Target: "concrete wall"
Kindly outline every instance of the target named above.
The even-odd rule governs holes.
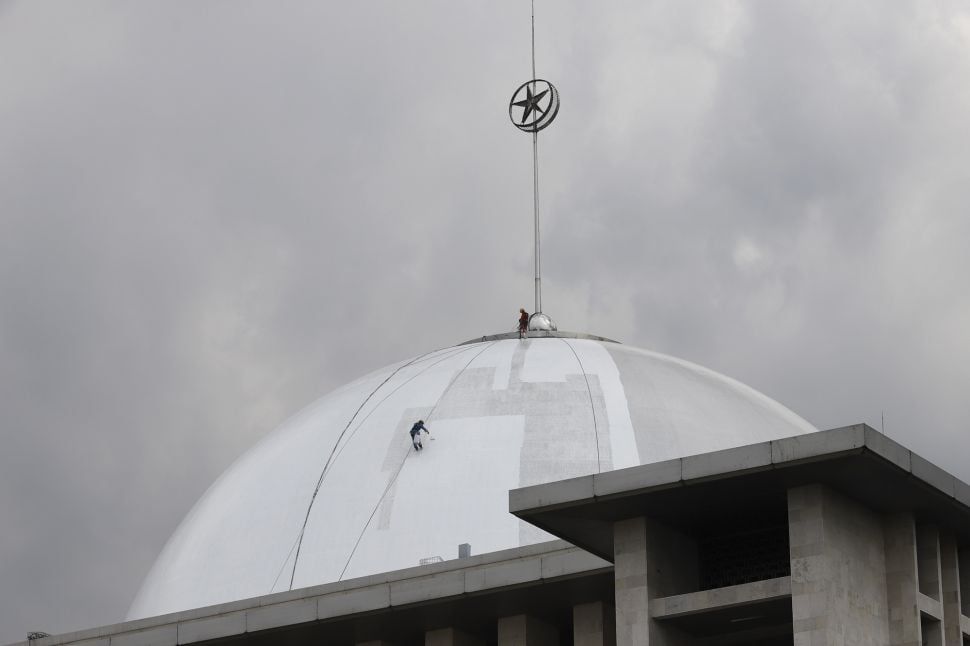
[[[614,527],[614,556],[616,635],[616,646],[685,646],[690,643],[689,638],[673,626],[666,626],[650,618],[650,599],[695,591],[698,584],[696,542],[689,537],[663,525],[642,517],[615,522]]]
[[[465,633],[455,628],[442,628],[425,632],[425,646],[484,646],[484,641],[479,637]]]
[[[573,622],[574,646],[616,646],[616,629],[615,612],[612,604],[600,602],[594,602],[578,605],[573,607]]]
[[[940,538],[941,587],[944,630],[943,641],[946,646],[962,646],[963,640],[960,617],[961,613],[961,597],[959,575],[957,543],[951,533],[941,533]]]
[[[809,485],[789,490],[788,497],[793,625],[795,646],[820,646],[824,644],[883,646],[890,643],[889,628],[889,609],[886,590],[886,560],[882,522],[880,517],[858,504],[820,485]]]
[[[959,581],[961,608],[962,615],[970,616],[970,548],[965,548],[958,551],[958,559]]]
[[[921,642],[921,631],[919,614],[917,556],[915,523],[911,513],[901,513],[888,516],[884,522],[884,530],[886,557],[886,588],[890,611],[890,645],[895,646],[919,646]]]
[[[497,626],[498,646],[559,646],[559,633],[556,627],[536,617],[524,614],[499,618]]]

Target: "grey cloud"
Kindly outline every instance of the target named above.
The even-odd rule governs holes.
[[[230,462],[269,429],[317,396],[371,369],[434,348],[512,327],[518,307],[532,303],[530,141],[507,123],[506,100],[528,73],[528,22],[521,1],[496,3],[199,3],[86,3],[81,7],[32,2],[0,5],[0,614],[0,642],[21,639],[27,630],[65,631],[119,620],[160,547],[191,504]],[[965,287],[970,265],[961,243],[968,238],[968,14],[957,3],[841,6],[663,2],[602,5],[539,2],[538,66],[563,92],[563,112],[541,139],[546,310],[565,328],[589,331],[696,361],[747,382],[824,428],[885,417],[887,432],[965,478],[970,307]]]

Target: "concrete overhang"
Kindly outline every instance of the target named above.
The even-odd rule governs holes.
[[[510,491],[510,512],[522,519],[609,561],[613,560],[613,522],[642,515],[688,530],[734,521],[762,509],[785,510],[788,488],[814,483],[823,484],[881,513],[913,512],[918,522],[930,522],[955,533],[961,546],[970,543],[970,486],[868,426],[861,424],[814,433],[518,489]]]

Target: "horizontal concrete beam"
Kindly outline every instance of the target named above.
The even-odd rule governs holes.
[[[29,646],[173,646],[242,635],[248,633],[421,603],[442,601],[501,588],[551,581],[577,575],[611,570],[612,564],[559,540],[540,544],[402,570],[330,584],[269,595],[252,599],[128,622],[31,641]],[[27,646],[25,641],[11,646]]]
[[[943,621],[943,611],[942,604],[938,601],[926,595],[921,592],[917,592],[917,606],[920,613],[939,621]]]
[[[786,576],[777,578],[736,585],[679,595],[657,598],[650,602],[651,616],[656,619],[667,619],[756,604],[760,602],[791,597],[791,577]]]

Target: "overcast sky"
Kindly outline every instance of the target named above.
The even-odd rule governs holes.
[[[315,398],[372,369],[438,347],[513,328],[519,307],[532,308],[531,144],[508,120],[507,101],[530,73],[528,0],[321,2],[317,1],[55,2],[0,2],[0,643],[23,639],[28,629],[61,632],[119,621],[166,538],[205,488],[252,443]],[[537,66],[562,92],[561,115],[540,137],[545,310],[565,329],[594,333],[700,363],[758,388],[823,429],[867,421],[926,457],[970,481],[970,259],[970,10],[964,2],[576,2],[538,0]]]

